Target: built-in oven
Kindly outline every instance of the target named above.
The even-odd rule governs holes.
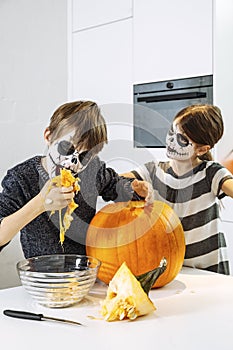
[[[206,76],[202,76],[164,81],[141,84],[134,85],[134,147],[164,148],[166,136],[168,130],[176,113],[183,108],[189,105],[198,104],[213,104],[213,75],[208,75]]]

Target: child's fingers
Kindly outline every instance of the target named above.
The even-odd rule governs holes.
[[[61,192],[64,193],[71,193],[72,192],[73,194],[73,186],[69,186],[71,187],[61,187]]]
[[[149,182],[148,185],[148,191],[147,195],[145,199],[146,203],[146,205],[151,206],[149,205],[153,204],[154,200],[155,200],[154,195],[154,190],[151,184]]]
[[[154,201],[154,193],[152,185],[148,182],[144,181],[134,180],[132,183],[132,187],[135,192],[142,197],[145,197],[146,204],[149,205],[153,203]]]
[[[132,183],[132,187],[134,191],[138,194],[143,197],[146,197],[148,193],[148,187],[146,182],[145,181],[141,181],[135,180]]]
[[[133,189],[138,189],[143,188],[144,185],[145,187],[145,182],[144,181],[140,181],[136,179],[134,180],[133,180],[131,184]]]

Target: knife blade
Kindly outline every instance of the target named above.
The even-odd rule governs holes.
[[[7,316],[16,318],[32,320],[41,321],[47,320],[49,321],[53,321],[71,324],[75,325],[84,326],[84,325],[80,323],[75,321],[58,318],[47,316],[42,315],[44,314],[38,314],[25,311],[9,310],[5,310],[4,309],[3,314]]]

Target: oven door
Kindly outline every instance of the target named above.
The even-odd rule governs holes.
[[[211,85],[206,87],[181,89],[183,90],[157,92],[154,91],[150,93],[135,94],[134,99],[134,147],[144,147],[163,148],[167,145],[165,141],[167,133],[177,112],[187,106],[195,104],[213,104],[213,93]]]

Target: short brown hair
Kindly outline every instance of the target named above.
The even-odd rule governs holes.
[[[199,145],[209,145],[212,149],[216,143],[220,140],[223,134],[224,130],[224,126],[222,117],[220,109],[216,106],[205,104],[201,105],[193,105],[186,107],[179,112],[177,114],[174,119],[180,118],[179,125],[186,135],[195,143]],[[208,152],[199,158],[201,159],[212,160],[212,156],[210,152]]]
[[[75,101],[66,103],[57,108],[50,119],[50,123],[48,127],[51,137],[51,143],[69,130],[75,129],[74,142],[75,146],[82,146],[93,152],[95,154],[99,153],[102,149],[105,143],[107,143],[107,129],[105,120],[101,113],[100,109],[96,103],[92,101]]]

